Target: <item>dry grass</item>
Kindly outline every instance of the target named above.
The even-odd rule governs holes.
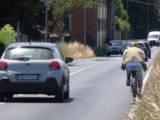
[[[137,102],[134,110],[130,112],[130,117],[128,116],[124,119],[127,120],[160,120],[160,52],[159,52],[156,57],[154,61],[152,69],[148,79],[148,81],[145,87],[143,94],[142,99],[139,99],[138,102]]]
[[[62,53],[64,57],[71,57],[75,59],[79,59],[90,58],[94,57],[95,55],[92,49],[88,46],[86,46],[80,43],[76,42],[66,44],[66,43],[65,43],[60,42],[56,43],[58,47]]]

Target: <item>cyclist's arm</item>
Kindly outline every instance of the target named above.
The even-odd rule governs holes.
[[[123,61],[126,53],[126,50],[125,50],[122,56],[123,57]]]
[[[123,53],[122,57],[124,58],[124,57],[126,53],[126,49]]]

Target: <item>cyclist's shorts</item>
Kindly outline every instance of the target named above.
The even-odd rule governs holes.
[[[136,71],[136,81],[139,82],[143,82],[142,68],[143,67],[137,66],[130,66],[126,67],[126,69],[127,73],[131,73],[132,70]]]

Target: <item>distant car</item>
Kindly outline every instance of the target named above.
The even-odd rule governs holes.
[[[60,51],[55,44],[47,43],[13,43],[8,46],[4,52],[1,58],[0,63],[0,101],[3,101],[5,97],[6,99],[13,98],[14,93],[15,94],[38,94],[38,93],[50,95],[55,95],[55,97],[56,101],[61,102],[65,99],[63,98],[69,98],[69,69],[67,64],[65,64],[73,61],[73,59],[68,57],[64,60],[63,56]]]
[[[150,60],[151,58],[151,47],[149,42],[147,41],[144,42],[148,52],[148,56]]]
[[[138,48],[142,49],[144,51],[145,55],[146,56],[145,61],[148,61],[148,52],[145,44],[144,41],[137,41]],[[131,43],[132,42],[129,42],[127,47],[125,49],[129,48]]]
[[[150,44],[151,48],[153,45],[157,45],[160,46],[160,31],[152,31],[150,32],[149,32],[147,40]]]
[[[119,54],[123,55],[124,49],[124,45],[123,45],[121,40],[112,40],[108,42],[110,43],[106,44],[107,46],[107,56],[110,56],[112,54]]]

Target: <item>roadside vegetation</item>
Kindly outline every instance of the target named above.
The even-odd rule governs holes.
[[[65,59],[67,57],[72,57],[74,59],[80,59],[91,58],[95,56],[94,51],[88,46],[86,46],[78,42],[69,43],[60,42],[56,43],[56,44],[62,53]]]
[[[97,49],[96,55],[99,56],[105,56],[107,52],[107,46],[103,46],[98,48]]]
[[[155,58],[153,64],[153,66],[150,73],[147,84],[146,85],[143,94],[142,99],[139,99],[138,102],[136,102],[134,110],[130,112],[129,116],[127,116],[125,120],[160,120],[160,51]]]
[[[16,34],[12,26],[8,24],[7,24],[1,29],[0,30],[0,57],[3,52],[6,46],[7,47],[10,43],[14,43],[16,40],[15,41],[16,35]]]

